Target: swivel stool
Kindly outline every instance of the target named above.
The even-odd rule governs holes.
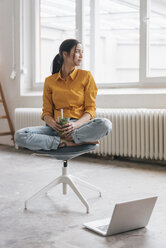
[[[71,187],[71,188],[84,205],[86,208],[86,212],[89,213],[89,204],[76,185],[76,183],[79,183],[89,188],[90,189],[98,192],[100,197],[101,197],[101,190],[95,186],[72,175],[68,174],[68,160],[72,160],[71,159],[79,156],[88,152],[95,150],[98,145],[94,144],[85,144],[83,145],[76,146],[70,147],[58,148],[57,150],[45,151],[41,150],[34,153],[37,155],[44,154],[46,154],[56,158],[55,159],[64,161],[63,162],[62,173],[62,175],[55,179],[50,183],[35,194],[25,201],[25,209],[27,209],[29,204],[35,199],[40,196],[47,193],[50,189],[58,185],[58,184],[62,184],[63,194],[67,194],[67,185]]]

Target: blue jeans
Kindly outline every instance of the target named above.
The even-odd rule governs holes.
[[[57,132],[50,127],[48,126],[38,126],[36,127],[29,127],[21,129],[15,132],[14,138],[17,145],[21,147],[24,147],[31,150],[56,150],[58,147],[60,143],[60,137],[59,137]],[[84,124],[80,127],[72,132],[72,137],[75,143],[78,144],[86,142],[91,142],[96,141],[102,138],[110,133],[112,129],[112,124],[109,119],[103,118],[95,118],[90,121]],[[71,118],[70,121],[76,121],[76,119]]]

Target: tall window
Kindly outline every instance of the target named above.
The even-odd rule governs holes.
[[[64,39],[71,38],[77,38],[78,29],[77,21],[83,12],[84,19],[83,25],[78,27],[83,30],[84,37],[83,41],[84,57],[82,68],[86,70],[91,70],[98,84],[109,86],[119,86],[127,84],[142,85],[148,83],[166,83],[166,1],[164,0],[36,0],[38,3],[37,14],[38,12],[36,24],[39,26],[36,33],[36,49],[37,53],[36,68],[37,82],[44,82],[44,79],[51,74],[50,68],[53,58],[58,52],[59,46]],[[75,6],[82,1],[83,5],[80,9]]]
[[[139,16],[139,0],[130,1],[104,0],[100,0],[99,11],[99,54],[98,58],[100,62],[98,76],[98,80],[103,83],[115,83],[119,82],[123,83],[130,82],[139,82]]]

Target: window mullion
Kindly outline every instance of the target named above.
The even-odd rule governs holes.
[[[139,70],[140,84],[143,84],[146,80],[146,75],[148,66],[147,62],[148,63],[148,28],[147,28],[149,17],[148,12],[149,14],[148,5],[149,0],[140,0],[140,63]]]
[[[82,0],[76,0],[76,39],[80,41],[81,42],[83,47],[84,47],[85,41],[85,31],[84,22],[85,24],[84,17],[84,5],[86,3]],[[84,66],[83,62],[82,61],[81,68],[85,67]]]
[[[39,33],[40,27],[39,17],[40,13],[40,0],[35,1],[35,2],[32,0],[32,53],[33,61],[32,65],[33,79],[33,83],[32,87],[35,87],[35,84],[39,82],[40,82],[40,76],[41,70],[40,65],[41,61],[40,40],[40,31]]]
[[[96,77],[97,72],[99,72],[98,68],[99,58],[98,59],[99,51],[99,24],[100,26],[99,17],[99,4],[100,4],[99,0],[91,0],[90,3],[90,24],[91,22],[90,29],[90,68],[94,77]]]

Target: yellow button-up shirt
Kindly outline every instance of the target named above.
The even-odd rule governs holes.
[[[96,103],[97,87],[90,71],[87,71],[75,68],[73,72],[65,79],[62,78],[60,71],[46,78],[44,86],[43,95],[43,110],[42,114],[41,119],[43,119],[45,115],[53,116],[55,120],[59,116],[61,116],[61,109],[63,109],[63,113],[64,117],[70,117],[78,119],[86,112],[91,115],[91,119],[95,117],[96,113]]]

